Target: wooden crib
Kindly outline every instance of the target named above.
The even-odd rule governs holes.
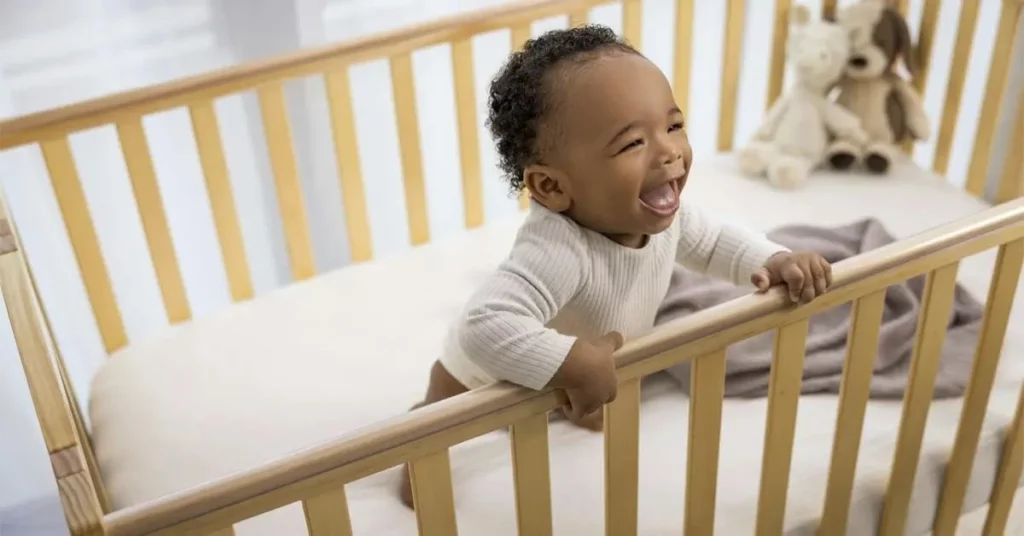
[[[878,534],[903,535],[935,380],[936,364],[962,258],[997,249],[979,345],[932,524],[935,535],[952,535],[957,528],[1005,334],[1024,327],[1013,323],[1011,313],[1024,256],[1024,93],[1015,99],[1017,110],[1002,108],[1024,1],[1003,0],[964,196],[981,197],[991,165],[990,152],[999,117],[1014,114],[1014,132],[996,198],[987,208],[928,229],[835,266],[835,289],[812,304],[792,308],[779,292],[741,298],[665,326],[628,344],[618,353],[619,397],[606,408],[604,443],[604,532],[616,536],[639,533],[641,379],[679,362],[693,361],[685,472],[685,499],[677,511],[686,535],[712,534],[716,523],[715,504],[729,490],[719,484],[725,348],[752,335],[773,330],[776,336],[756,510],[756,534],[783,534],[808,318],[817,312],[852,301],[853,318],[818,534],[836,535],[846,530],[885,287],[920,274],[928,274],[910,377],[878,526]],[[466,228],[486,228],[470,38],[481,33],[509,30],[514,48],[529,39],[532,20],[567,14],[571,25],[584,24],[595,0],[527,0],[367,38],[297,53],[0,122],[0,150],[37,144],[43,155],[103,342],[110,354],[130,345],[68,143],[69,134],[103,125],[116,125],[167,314],[172,323],[203,322],[192,318],[142,126],[143,116],[178,107],[188,107],[233,300],[255,301],[222,149],[213,99],[245,91],[257,91],[294,280],[315,280],[316,275],[282,87],[287,79],[322,76],[327,89],[351,255],[356,263],[374,265],[347,69],[358,62],[388,58],[392,80],[411,242],[417,246],[430,242],[411,53],[442,42],[451,44]],[[411,461],[419,534],[455,535],[457,520],[451,473],[450,447],[509,427],[517,534],[535,536],[554,533],[548,413],[565,401],[562,394],[495,385],[355,430],[263,464],[137,504],[117,508],[101,476],[101,466],[50,328],[46,307],[41,302],[14,223],[5,207],[0,214],[0,284],[70,530],[73,535],[233,534],[235,524],[290,504],[301,503],[309,535],[353,534],[346,484]],[[995,536],[1006,531],[1024,460],[1024,391],[1011,421],[1005,428],[993,484],[986,493],[983,534]],[[964,2],[938,136],[934,173],[945,175],[979,8],[975,2]],[[728,0],[718,150],[727,153],[734,144],[745,0]],[[676,1],[674,90],[683,110],[688,104],[694,0]],[[782,91],[789,0],[775,0],[774,43],[770,55],[769,102]],[[931,53],[940,1],[925,0],[918,39],[925,59]],[[621,1],[624,37],[636,41],[641,31],[641,0]]]

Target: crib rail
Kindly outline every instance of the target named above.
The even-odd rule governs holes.
[[[637,534],[639,382],[642,377],[685,361],[693,361],[693,383],[684,515],[687,534],[711,534],[714,519],[725,350],[731,344],[772,329],[776,332],[757,519],[757,534],[781,534],[808,317],[851,300],[855,307],[824,512],[823,534],[841,534],[845,525],[884,292],[888,286],[927,273],[924,302],[913,350],[910,381],[881,522],[881,535],[902,534],[937,367],[938,355],[951,305],[959,260],[996,247],[999,251],[968,391],[936,523],[936,534],[952,534],[964,496],[966,473],[974,457],[983,416],[1024,257],[1024,199],[1019,199],[836,264],[834,289],[808,305],[791,306],[781,291],[741,298],[662,326],[648,335],[628,342],[616,355],[621,394],[606,410],[606,534]],[[108,514],[104,520],[109,535],[172,534],[188,531],[228,530],[231,524],[293,502],[304,501],[310,527],[331,527],[343,535],[349,530],[343,485],[410,460],[419,527],[427,534],[456,534],[448,450],[452,445],[510,425],[520,534],[551,534],[546,413],[566,401],[560,391],[531,391],[501,384],[436,403],[287,458],[186,492]],[[985,535],[999,535],[1021,471],[1023,399],[1006,445]]]

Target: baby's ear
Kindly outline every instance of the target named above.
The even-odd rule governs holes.
[[[541,165],[532,165],[523,170],[523,183],[533,199],[553,212],[563,212],[571,207],[572,203],[567,179],[563,174],[552,168]]]

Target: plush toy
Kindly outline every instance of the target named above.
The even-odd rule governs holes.
[[[882,174],[887,172],[900,150],[899,145],[908,140],[926,140],[929,136],[929,122],[920,99],[914,87],[894,71],[900,57],[912,77],[916,74],[917,62],[907,23],[891,0],[860,0],[838,11],[835,21],[847,31],[851,45],[851,54],[843,76],[839,82],[836,102],[849,109],[858,116],[869,138],[866,143],[839,134],[830,146],[828,159],[832,167],[847,170],[860,162],[871,172]]]
[[[836,22],[823,20],[811,21],[807,6],[796,4],[790,10],[790,29],[786,50],[787,62],[794,75],[794,83],[770,108],[763,123],[749,143],[738,151],[739,166],[747,174],[767,177],[770,183],[780,188],[796,188],[805,184],[811,171],[824,162],[832,135],[848,139],[864,141],[866,137],[856,116],[829,99],[828,95],[841,76],[849,56],[849,40],[844,30]]]

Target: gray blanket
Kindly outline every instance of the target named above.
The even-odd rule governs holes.
[[[877,357],[871,384],[871,397],[876,398],[899,398],[905,391],[925,279],[923,275],[887,288]],[[851,321],[850,303],[810,316],[802,393],[838,393],[841,384],[848,332]],[[969,376],[983,311],[982,305],[958,284],[943,348],[935,388],[935,398],[962,396]],[[893,238],[877,219],[865,219],[843,226],[826,228],[806,225],[781,227],[768,234],[770,239],[793,250],[814,250],[833,263],[892,242]],[[750,289],[740,287],[677,267],[657,320],[658,324],[683,317],[749,293]],[[731,345],[727,352],[725,395],[735,397],[765,397],[768,389],[774,330]],[[669,374],[682,383],[684,390],[690,390],[689,362],[668,369]]]

